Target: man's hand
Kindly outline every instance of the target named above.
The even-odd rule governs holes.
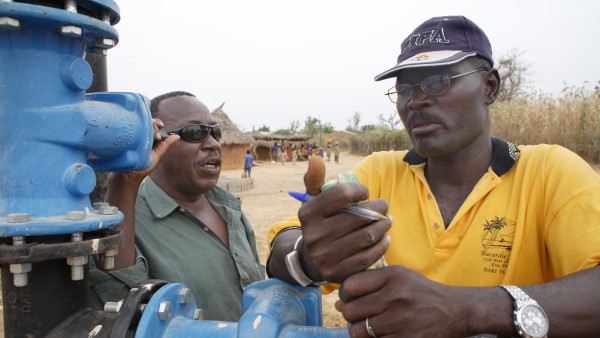
[[[171,135],[163,140],[159,130],[165,127],[163,123],[160,119],[154,118],[152,119],[154,132],[154,143],[152,151],[151,150],[152,161],[151,165],[147,168],[143,170],[122,173],[127,179],[135,183],[140,184],[146,176],[148,176],[156,167],[163,155],[167,152],[170,147],[181,138],[177,135]]]
[[[321,193],[320,188],[324,182],[325,172],[324,163],[320,157],[312,157],[307,173],[304,178],[307,193],[317,197],[301,206],[298,215],[302,224],[303,244],[300,253],[305,271],[315,281],[323,280],[339,283],[352,274],[365,270],[379,259],[389,247],[389,238],[386,234],[392,224],[390,219],[375,221],[341,211],[347,204],[362,201],[368,199],[368,191],[363,185],[352,183],[341,183]],[[362,203],[361,207],[373,210],[385,215],[388,208],[387,202],[381,198],[373,201]]]
[[[138,171],[128,172],[118,172],[112,173],[109,177],[105,199],[110,205],[115,206],[124,214],[124,220],[119,227],[122,231],[122,243],[118,254],[115,258],[115,262],[114,269],[117,270],[131,266],[135,263],[135,247],[134,243],[135,231],[135,206],[138,190],[144,178],[150,174],[156,167],[162,157],[174,143],[180,139],[178,135],[170,136],[163,140],[158,130],[165,126],[159,119],[153,119],[154,135],[155,142],[151,153],[152,159],[151,165],[146,169]]]
[[[430,280],[412,270],[397,265],[365,271],[349,276],[342,284],[339,295],[344,303],[340,302],[335,306],[341,308],[344,318],[351,324],[349,330],[351,337],[369,337],[366,324],[366,318],[374,334],[379,337],[463,337],[468,335],[468,328],[463,326],[464,318],[468,316],[467,300],[473,296],[474,292],[467,292],[466,288],[450,287]]]

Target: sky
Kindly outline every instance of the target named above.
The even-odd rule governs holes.
[[[472,20],[484,30],[491,42],[495,59],[514,51],[520,52],[522,61],[529,66],[529,87],[556,96],[565,88],[570,86],[592,88],[600,81],[600,52],[598,16],[600,12],[600,0],[508,0],[498,1],[476,0],[440,0],[418,1],[391,0],[115,0],[120,8],[121,20],[115,27],[119,33],[119,44],[108,52],[108,91],[140,93],[149,97],[176,90],[184,90],[194,94],[212,110],[225,102],[224,110],[242,131],[251,131],[265,125],[273,131],[290,127],[291,121],[298,120],[301,127],[310,115],[343,131],[357,111],[361,116],[360,124],[378,124],[378,115],[389,116],[395,113],[395,106],[383,95],[395,80],[373,81],[374,76],[393,66],[399,53],[402,40],[424,21],[434,16],[463,15]]]

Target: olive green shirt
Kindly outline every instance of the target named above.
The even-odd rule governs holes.
[[[136,205],[136,246],[147,261],[147,273],[138,282],[150,278],[182,283],[191,289],[199,308],[203,308],[206,320],[238,321],[241,316],[242,290],[253,282],[264,279],[264,268],[259,261],[253,229],[242,212],[240,200],[230,193],[220,188],[216,187],[204,195],[227,224],[228,230],[229,246],[225,245],[215,234],[188,210],[180,206],[149,177],[142,183],[139,190]],[[131,275],[137,275],[145,270],[144,261],[138,260],[136,265],[128,268]],[[113,274],[109,278],[113,283],[128,283],[122,276]]]

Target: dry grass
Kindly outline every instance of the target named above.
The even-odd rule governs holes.
[[[566,88],[558,99],[544,94],[532,94],[523,98],[506,102],[498,102],[492,106],[492,118],[493,134],[510,141],[515,144],[533,144],[544,143],[561,145],[577,153],[587,161],[591,163],[600,163],[600,91],[590,92],[580,88]]]

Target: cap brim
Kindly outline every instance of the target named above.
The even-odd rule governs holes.
[[[452,51],[434,51],[421,53],[399,63],[395,66],[375,77],[375,81],[378,81],[390,78],[395,76],[397,72],[403,69],[425,67],[450,65],[461,61],[468,57],[475,56],[476,52]]]

